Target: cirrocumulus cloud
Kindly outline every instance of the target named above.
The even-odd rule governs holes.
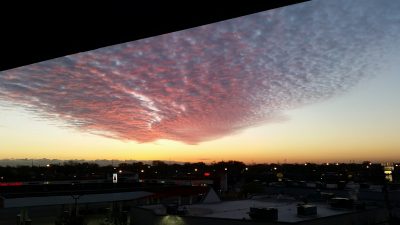
[[[119,139],[149,142],[159,139],[168,139],[194,144],[228,135],[246,128],[281,119],[284,111],[327,99],[348,90],[364,77],[373,73],[380,65],[381,58],[390,47],[396,43],[396,38],[399,34],[399,3],[395,1],[314,1],[272,10],[186,30],[80,53],[0,72],[0,99],[21,105],[44,118],[62,120],[68,126],[84,131]]]

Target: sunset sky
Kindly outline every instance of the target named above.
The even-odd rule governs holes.
[[[400,13],[400,2],[388,0],[321,1],[317,0],[254,14],[185,30],[80,53],[0,72],[0,158],[114,159],[196,161],[237,160],[247,162],[346,162],[350,160],[393,161],[400,160]]]

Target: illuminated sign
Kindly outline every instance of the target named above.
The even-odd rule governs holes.
[[[4,183],[0,182],[0,186],[6,187],[9,186],[21,186],[24,184],[21,182],[2,182]]]
[[[113,183],[117,183],[118,181],[118,177],[117,173],[114,173],[113,176]]]

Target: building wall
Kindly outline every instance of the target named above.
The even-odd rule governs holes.
[[[291,224],[306,225],[363,225],[386,224],[388,213],[383,209],[376,209],[357,212],[321,218],[294,223],[278,222],[257,222],[249,220],[241,220],[231,219],[185,216],[174,216],[170,215],[164,216],[154,214],[152,210],[140,208],[134,208],[132,211],[134,224],[149,225],[222,225],[226,224],[233,225],[287,225]]]
[[[188,216],[178,216],[168,215],[164,216],[160,215],[156,215],[152,210],[140,208],[136,207],[137,208],[132,209],[132,215],[134,224],[147,225],[226,225],[224,224],[231,225],[288,225],[292,223],[274,222],[257,222],[249,220],[239,220],[233,219],[213,218],[202,217]]]
[[[386,224],[388,217],[388,212],[384,209],[373,209],[369,210],[361,211],[358,212],[332,216],[314,219],[313,220],[303,221],[296,224],[303,225],[359,225],[378,225]]]

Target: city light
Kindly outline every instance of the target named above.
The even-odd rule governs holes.
[[[248,171],[248,167],[246,167],[245,170]]]
[[[0,186],[6,187],[9,186],[7,187],[16,186],[21,186],[24,184],[21,182],[9,182],[5,183],[0,183]]]
[[[50,167],[50,164],[47,164],[46,167]]]
[[[122,173],[122,170],[119,170],[119,173]]]
[[[229,169],[226,168],[223,170],[227,171]]]
[[[196,172],[199,170],[196,168],[193,170]]]
[[[142,168],[141,173],[144,173],[144,170]]]

